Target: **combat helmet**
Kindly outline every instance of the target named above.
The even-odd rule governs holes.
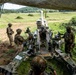
[[[19,35],[22,31],[21,29],[17,29],[16,31]]]
[[[44,72],[47,66],[47,61],[43,58],[41,56],[38,56],[34,57],[31,63],[31,67],[34,72],[37,73],[35,72],[40,73]]]
[[[13,25],[10,23],[8,23],[8,26],[11,27]]]

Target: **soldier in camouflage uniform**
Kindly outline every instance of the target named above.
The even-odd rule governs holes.
[[[27,33],[31,32],[28,26],[27,29],[25,33]]]
[[[47,40],[46,39],[46,32],[47,32],[45,28],[45,27],[42,26],[39,32],[41,41]]]
[[[13,26],[11,25],[13,24],[9,23],[6,31],[7,33],[8,39],[9,37],[10,46],[13,46],[13,36],[12,36],[14,32],[11,28]]]
[[[75,37],[74,33],[71,31],[71,27],[69,25],[67,28],[66,26],[66,31],[63,37],[65,42],[65,52],[69,54],[70,54],[71,58],[72,56],[71,52],[74,47],[75,43],[74,45]]]
[[[20,35],[22,31],[21,29],[17,29],[16,31],[17,33],[14,38],[14,41],[17,46],[21,52],[23,50],[23,46],[24,38]]]
[[[35,56],[37,57],[34,57],[31,63],[31,69],[28,75],[57,75],[55,70],[51,68],[51,70],[53,73],[54,74],[45,72],[45,70],[47,67],[47,62],[44,58],[40,56]]]
[[[30,30],[28,27],[25,33],[28,33],[28,37],[27,40],[29,41],[33,41],[33,35]]]

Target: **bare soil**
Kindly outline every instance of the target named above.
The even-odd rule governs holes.
[[[16,51],[15,47],[9,47],[9,44],[6,40],[5,42],[1,42],[0,45],[0,65],[7,65],[12,59],[17,51]],[[12,51],[14,52],[11,52]],[[13,57],[12,58],[12,56],[13,56]]]

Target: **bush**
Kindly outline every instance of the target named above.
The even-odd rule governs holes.
[[[76,26],[76,16],[74,17],[70,20],[68,24],[73,25],[71,26]]]
[[[35,16],[32,14],[28,14],[28,16]]]
[[[16,19],[24,19],[20,16],[17,16]]]
[[[76,16],[74,17],[67,23],[62,23],[60,26],[61,30],[62,29],[68,26],[71,26],[73,31],[76,32]]]

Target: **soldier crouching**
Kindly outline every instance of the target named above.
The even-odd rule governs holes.
[[[57,75],[55,70],[53,69],[50,70],[54,73],[53,74],[45,72],[45,70],[47,67],[47,62],[44,58],[40,56],[35,56],[37,57],[34,57],[31,63],[31,69],[28,75]]]
[[[23,46],[24,38],[20,35],[22,31],[21,29],[17,29],[16,31],[17,33],[14,38],[14,41],[17,46],[17,50],[22,51],[23,50]]]

